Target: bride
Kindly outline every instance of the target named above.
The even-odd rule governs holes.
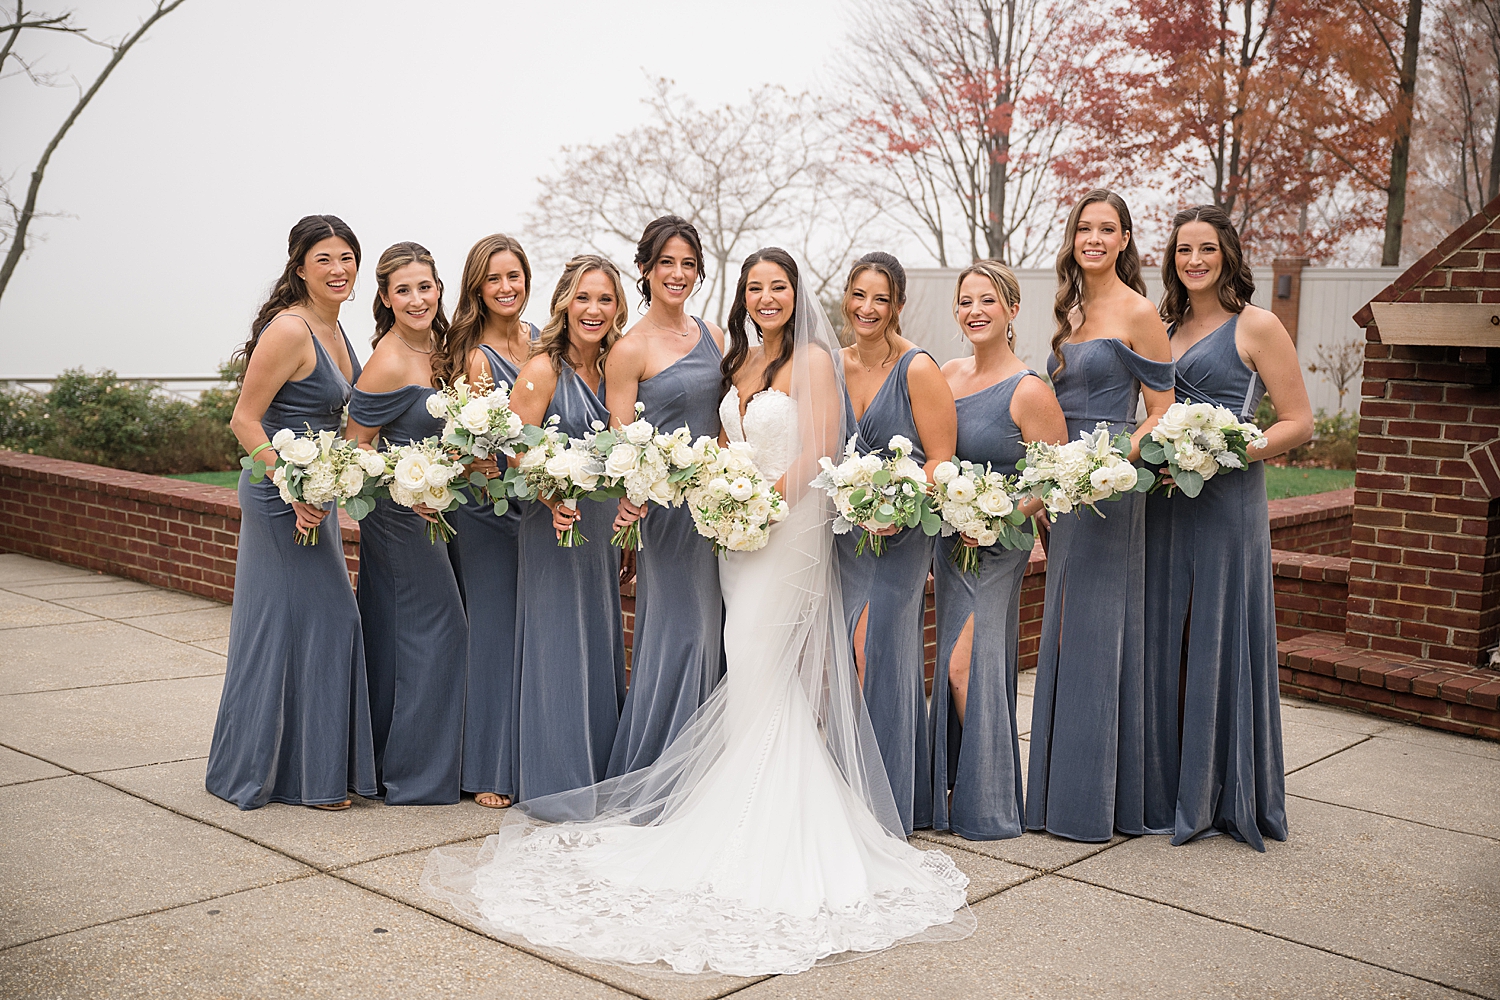
[[[524,802],[511,809],[498,832],[477,849],[439,849],[429,856],[423,886],[499,936],[613,963],[665,963],[679,973],[717,972],[743,976],[800,972],[825,959],[858,957],[905,941],[955,939],[973,932],[974,920],[965,903],[966,878],[941,851],[920,851],[907,844],[857,685],[843,624],[828,499],[810,486],[822,456],[837,456],[846,437],[836,345],[818,303],[799,285],[797,265],[786,251],[767,247],[744,261],[729,319],[720,411],[726,440],[750,442],[758,466],[792,506],[761,551],[722,555],[719,570],[725,602],[726,679],[654,765],[595,785]],[[762,341],[752,346],[746,330],[753,323]]]

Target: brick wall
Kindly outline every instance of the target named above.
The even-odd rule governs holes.
[[[1277,500],[1269,503],[1272,548],[1276,550],[1336,556],[1349,556],[1355,490],[1351,489]]]
[[[1273,581],[1278,639],[1286,639],[1312,631],[1343,633],[1348,592],[1348,557],[1343,557],[1273,550]]]

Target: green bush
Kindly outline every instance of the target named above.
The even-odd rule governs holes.
[[[123,382],[109,369],[92,375],[80,368],[65,371],[44,396],[17,390],[0,393],[0,447],[60,458],[149,473],[178,473],[230,469],[235,465],[241,450],[227,424],[238,396],[237,387],[206,390],[195,404],[171,397],[155,384]]]

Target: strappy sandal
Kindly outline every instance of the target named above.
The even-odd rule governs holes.
[[[482,807],[492,809],[502,809],[509,808],[513,803],[511,796],[498,793],[481,792],[475,795],[475,802]],[[492,798],[496,801],[492,803],[483,800],[482,796],[487,796]]]
[[[306,805],[310,808],[326,811],[341,811],[349,809],[352,805],[352,800],[347,799],[339,803],[310,803]]]

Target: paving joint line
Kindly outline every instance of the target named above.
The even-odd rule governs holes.
[[[1346,751],[1361,746],[1375,738],[1373,734],[1363,734],[1364,738],[1300,766],[1296,768],[1285,772],[1284,777],[1289,777],[1305,769],[1332,758]]]
[[[1299,793],[1287,792],[1288,797],[1295,798],[1359,812],[1387,819],[1410,823],[1432,829],[1485,840],[1500,844],[1500,836],[1494,836],[1442,826],[1425,821],[1398,816],[1344,803],[1330,801]]]
[[[132,680],[103,682],[95,684],[83,684],[66,687],[46,688],[33,690],[0,692],[0,697],[41,694],[88,690],[99,688],[125,686],[144,683],[223,676],[223,670],[214,672],[164,677],[143,678]]]

